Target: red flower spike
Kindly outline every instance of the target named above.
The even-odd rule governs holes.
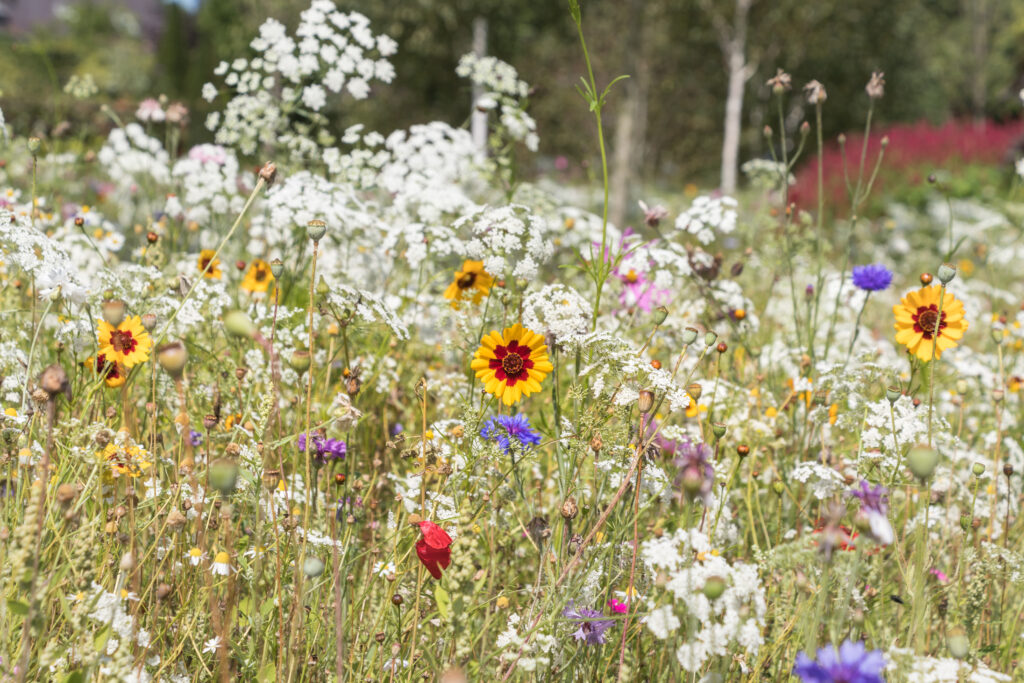
[[[423,521],[418,523],[422,536],[416,544],[416,552],[420,560],[434,578],[440,581],[442,574],[442,570],[448,567],[451,561],[451,547],[452,539],[441,527],[429,521]]]

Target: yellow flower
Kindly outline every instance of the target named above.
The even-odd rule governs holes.
[[[207,249],[201,251],[198,260],[198,268],[200,272],[206,271],[204,277],[211,279],[220,279],[222,274],[219,268],[220,260],[214,257],[216,251]],[[205,269],[209,266],[209,270]]]
[[[458,308],[460,300],[471,295],[473,304],[479,303],[489,292],[494,282],[494,278],[484,270],[483,262],[479,261],[465,260],[460,271],[456,271],[452,282],[444,292],[444,297],[452,302],[452,308]]]
[[[123,365],[116,363],[108,362],[105,355],[101,353],[96,356],[95,359],[91,357],[87,359],[85,365],[94,369],[96,374],[104,377],[106,386],[110,388],[116,388],[122,386],[125,382],[127,374]]]
[[[905,346],[922,361],[926,362],[940,358],[942,351],[958,346],[955,340],[960,339],[968,328],[968,323],[964,318],[964,308],[962,303],[947,291],[942,301],[941,320],[938,308],[940,286],[934,285],[910,292],[902,299],[900,304],[893,307],[895,319],[896,341]]]
[[[130,368],[139,363],[147,361],[153,343],[142,324],[139,316],[133,316],[122,321],[116,328],[103,320],[98,320],[98,333],[99,353],[103,355],[106,362],[123,364],[126,368]]]
[[[269,264],[259,258],[252,261],[240,287],[245,291],[251,293],[265,293],[273,282],[275,278],[271,272]]]
[[[152,463],[147,460],[148,453],[138,446],[130,443],[121,445],[111,441],[103,450],[98,453],[99,458],[109,464],[115,474],[137,478],[151,467]]]
[[[506,328],[500,335],[496,330],[484,336],[471,364],[476,376],[484,382],[486,391],[500,398],[505,405],[512,405],[522,397],[541,390],[541,384],[546,374],[553,371],[542,336],[527,329],[517,322],[513,327]]]

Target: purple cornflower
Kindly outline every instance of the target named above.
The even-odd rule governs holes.
[[[571,635],[577,640],[583,640],[589,645],[597,645],[606,643],[605,632],[614,625],[614,620],[601,619],[604,615],[599,611],[586,608],[576,608],[571,599],[561,614],[581,626]]]
[[[863,642],[848,640],[841,644],[838,650],[831,645],[819,649],[817,653],[817,661],[812,660],[803,652],[798,653],[793,674],[799,676],[803,683],[886,683],[881,671],[885,668],[885,661],[881,650],[867,651]]]
[[[894,274],[886,267],[880,263],[854,267],[852,271],[853,284],[860,289],[869,292],[879,291],[888,288],[891,283]]]
[[[880,544],[887,545],[894,541],[894,532],[887,516],[888,506],[888,490],[880,484],[873,487],[865,480],[861,480],[859,488],[852,489],[848,494],[861,500],[861,507],[855,520],[862,529]]]
[[[190,431],[189,436],[190,442],[193,447],[197,447],[202,444],[203,438],[202,433],[194,429]]]
[[[528,450],[539,443],[541,439],[540,435],[532,428],[526,415],[521,413],[514,416],[507,416],[501,415],[490,418],[480,431],[481,435],[484,439],[496,441],[498,445],[506,455],[510,454],[514,442],[519,445],[518,450]]]
[[[678,468],[678,473],[675,479],[675,484],[689,500],[699,498],[709,502],[714,480],[714,469],[709,460],[713,450],[705,443],[686,440],[675,441],[675,458],[672,463]]]
[[[337,460],[344,459],[347,449],[346,445],[344,441],[329,438],[314,434],[312,438],[312,452],[317,460],[322,464],[332,460]],[[298,445],[299,451],[304,452],[306,448],[307,439],[305,434],[300,434],[298,438]]]

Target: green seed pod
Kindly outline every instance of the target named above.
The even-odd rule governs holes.
[[[312,241],[319,242],[326,232],[327,228],[326,223],[321,220],[315,219],[307,222],[307,234]]]
[[[958,659],[965,659],[968,655],[970,651],[970,642],[965,630],[962,627],[956,626],[947,631],[947,646],[952,656]]]
[[[911,449],[907,456],[907,463],[910,470],[916,477],[922,481],[926,480],[933,474],[938,462],[938,452],[933,448],[923,444],[919,444]]]
[[[311,356],[309,350],[302,350],[296,349],[291,355],[288,360],[289,365],[292,369],[301,374],[306,372],[309,368],[311,364]]]
[[[669,312],[667,308],[663,306],[658,306],[654,311],[652,315],[653,322],[656,326],[660,326],[667,318]]]
[[[223,320],[225,328],[229,334],[239,337],[253,337],[257,331],[256,327],[245,313],[239,310],[233,310],[225,314]]]
[[[222,459],[213,462],[210,467],[209,479],[211,487],[218,491],[223,495],[228,496],[236,489],[238,474],[238,468],[236,464],[229,460]]]
[[[692,327],[687,327],[683,332],[682,336],[682,340],[685,345],[689,345],[695,342],[699,333],[697,329]]]
[[[939,266],[937,273],[940,280],[944,285],[947,284],[955,278],[957,271],[955,265],[944,263]]]
[[[716,600],[723,594],[727,586],[724,578],[717,576],[711,576],[706,579],[702,592],[709,600]]]

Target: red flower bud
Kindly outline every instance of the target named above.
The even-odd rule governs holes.
[[[441,527],[429,521],[423,521],[418,523],[422,536],[416,545],[417,556],[430,573],[435,579],[440,580],[442,575],[442,570],[448,567],[451,561],[451,549],[452,539]]]

